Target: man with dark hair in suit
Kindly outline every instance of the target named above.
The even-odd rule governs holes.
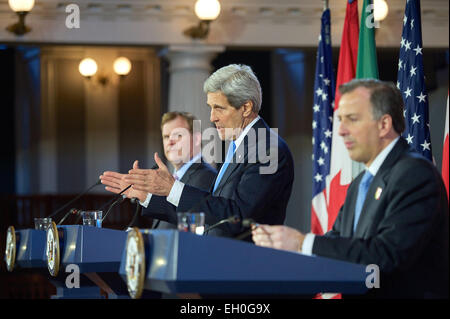
[[[260,83],[249,66],[232,64],[217,70],[204,82],[204,91],[207,95],[207,103],[210,108],[210,119],[215,125],[220,138],[228,143],[228,150],[213,186],[208,192],[175,180],[155,153],[155,162],[159,165],[159,170],[132,169],[124,179],[136,189],[167,197],[168,201],[177,206],[177,211],[183,212],[192,209],[205,213],[205,223],[211,225],[228,218],[238,216],[240,220],[251,218],[260,223],[273,224],[284,223],[286,208],[291,192],[294,174],[293,161],[289,148],[274,130],[270,129],[263,119],[258,114],[261,108],[262,96]],[[215,235],[233,237],[245,231],[241,224],[224,223],[214,230]],[[252,240],[248,235],[246,240]]]
[[[253,239],[257,245],[300,252],[304,254],[328,257],[366,265],[375,264],[379,267],[380,273],[379,288],[373,288],[366,296],[389,298],[436,298],[448,297],[448,247],[449,238],[448,203],[444,186],[441,176],[433,164],[410,148],[407,142],[400,135],[404,129],[403,102],[400,91],[391,83],[374,80],[354,80],[339,87],[342,95],[337,113],[340,123],[339,132],[352,159],[365,164],[366,168],[350,185],[345,201],[331,230],[323,236],[304,234],[290,227],[261,225],[253,229]]]
[[[162,136],[164,152],[167,159],[174,167],[174,171],[173,175],[177,180],[201,189],[209,189],[216,176],[216,170],[211,166],[203,161],[201,154],[201,132],[193,132],[193,123],[196,119],[192,114],[185,112],[167,112],[162,116],[161,125]],[[159,229],[172,229],[176,228],[177,221],[175,217],[175,207],[168,202],[166,198],[130,188],[125,194],[129,198],[135,197],[139,199],[141,205],[145,207],[142,214],[158,220],[154,225]],[[107,171],[100,177],[107,190],[114,193],[118,193],[129,185],[122,178],[126,175],[115,172]],[[138,161],[134,161],[133,168],[138,168]]]

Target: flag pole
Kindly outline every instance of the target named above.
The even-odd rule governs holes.
[[[329,1],[327,0],[323,0],[323,10],[326,11],[324,10],[328,9],[328,5]]]

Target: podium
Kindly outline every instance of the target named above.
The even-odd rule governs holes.
[[[108,294],[108,298],[128,298],[126,285],[118,274],[123,249],[126,241],[127,233],[124,231],[88,226],[74,225],[58,226],[60,254],[60,263],[58,265],[61,269],[56,277],[57,295],[53,298],[103,298],[100,294],[100,287]],[[70,273],[63,272],[67,266],[72,266],[77,265],[80,275],[80,288],[75,288],[67,289],[65,280]]]
[[[207,236],[200,236],[190,233],[173,230],[140,230],[145,244],[145,253],[146,259],[143,289],[172,294],[188,294],[211,295],[215,296],[224,295],[230,296],[249,295],[265,296],[288,295],[292,296],[311,295],[321,292],[337,292],[349,294],[362,294],[367,291],[365,280],[367,275],[364,265],[355,264],[322,257],[308,256],[297,253],[256,246],[250,243],[226,238]],[[130,267],[127,263],[127,253],[128,247],[125,247],[123,254],[119,273],[126,282],[128,280]]]
[[[76,225],[57,226],[59,237],[59,247],[60,261],[57,266],[60,270],[58,275],[54,277],[49,275],[47,256],[47,232],[42,230],[28,229],[15,230],[12,226],[8,231],[12,233],[6,247],[11,258],[6,263],[11,272],[15,267],[24,268],[30,268],[49,277],[50,281],[57,289],[57,294],[51,298],[103,298],[100,288],[108,294],[108,298],[129,298],[126,285],[118,274],[122,254],[127,236],[126,232],[117,230]],[[66,281],[73,271],[73,266],[78,268],[80,277],[80,287],[69,288]],[[67,266],[72,266],[67,268],[70,272],[65,272]]]

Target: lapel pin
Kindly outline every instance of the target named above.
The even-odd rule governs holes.
[[[382,192],[382,188],[380,187],[378,187],[375,193],[375,199],[378,200],[379,200],[380,197]]]

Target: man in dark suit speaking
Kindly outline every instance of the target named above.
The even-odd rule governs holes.
[[[174,168],[173,176],[182,182],[201,189],[209,189],[216,176],[216,170],[211,166],[205,162],[201,156],[201,133],[193,130],[194,122],[196,119],[192,114],[185,112],[167,112],[162,117],[161,126],[163,145],[165,156]],[[159,220],[153,225],[160,229],[172,229],[176,228],[177,222],[175,211],[175,207],[167,201],[165,197],[157,196],[150,193],[139,191],[131,188],[124,194],[130,198],[134,197],[139,199],[141,205],[145,207],[142,213],[143,215]],[[106,171],[100,178],[108,191],[118,193],[129,185],[122,179],[126,174],[116,173],[118,172]],[[138,162],[134,161],[133,167],[138,169]]]
[[[291,192],[294,174],[293,161],[290,151],[286,144],[275,131],[270,129],[263,119],[258,114],[261,107],[262,95],[260,83],[249,66],[232,64],[222,68],[213,73],[204,83],[204,90],[207,95],[207,103],[210,108],[210,119],[215,125],[220,138],[228,142],[228,149],[223,163],[212,187],[208,192],[175,180],[155,153],[155,160],[160,168],[156,170],[132,169],[124,180],[133,185],[134,189],[160,195],[167,196],[167,200],[176,206],[179,212],[191,210],[205,212],[205,223],[211,225],[228,218],[237,215],[240,219],[251,218],[260,223],[273,224],[284,223],[286,208]],[[223,223],[217,230],[216,235],[232,237],[244,231],[240,224]]]
[[[331,230],[323,236],[305,235],[294,229],[284,226],[274,226],[262,225],[253,230],[253,239],[257,245],[300,252],[304,254],[323,256],[367,265],[376,264],[380,271],[379,289],[375,288],[370,291],[368,296],[390,298],[421,298],[448,297],[448,244],[449,238],[448,203],[443,183],[440,175],[433,164],[411,149],[400,135],[404,129],[403,104],[401,93],[393,84],[374,80],[354,80],[340,87],[341,97],[337,112],[340,121],[339,132],[352,159],[365,164],[366,168],[350,185],[346,199]]]

